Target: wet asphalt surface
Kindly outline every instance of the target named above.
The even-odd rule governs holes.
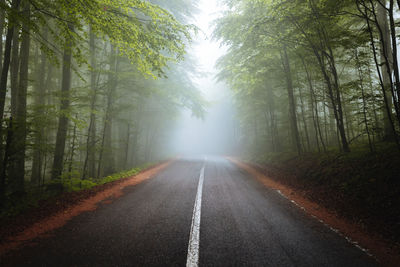
[[[173,163],[153,178],[125,190],[125,194],[110,204],[100,204],[97,210],[84,213],[72,219],[63,227],[43,237],[33,240],[29,245],[0,257],[0,266],[185,266],[193,211],[200,171],[204,163],[203,157],[182,159]],[[378,266],[373,259],[300,209],[273,190],[266,188],[249,175],[224,158],[216,157],[208,157],[205,163],[205,171],[201,211],[199,266]]]

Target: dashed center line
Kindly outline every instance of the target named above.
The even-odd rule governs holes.
[[[201,206],[202,197],[202,193],[204,177],[205,162],[204,161],[200,174],[198,186],[192,219],[190,236],[188,248],[187,262],[186,265],[188,267],[198,267],[199,255],[200,231]],[[206,157],[205,160],[206,162]]]

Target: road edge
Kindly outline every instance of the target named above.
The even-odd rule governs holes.
[[[310,216],[316,219],[327,227],[338,234],[376,260],[380,264],[387,266],[397,266],[400,261],[400,253],[391,243],[378,236],[371,235],[355,223],[350,222],[315,202],[308,199],[303,192],[282,184],[265,175],[250,164],[233,157],[225,157],[230,161],[240,168],[247,172],[265,186],[276,191]]]
[[[173,159],[155,165],[144,170],[134,176],[117,181],[111,187],[101,190],[81,201],[61,209],[56,213],[44,218],[25,228],[17,234],[8,237],[4,240],[0,242],[0,256],[2,256],[13,250],[15,250],[23,246],[28,242],[36,238],[44,236],[50,232],[63,226],[71,219],[85,212],[94,210],[104,201],[109,204],[112,200],[120,197],[124,194],[123,190],[127,187],[136,185],[145,181],[153,177],[175,161],[177,159]]]

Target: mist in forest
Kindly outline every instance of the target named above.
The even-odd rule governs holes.
[[[211,1],[203,0],[198,3],[199,12],[195,17],[194,22],[199,29],[199,33],[196,37],[189,55],[194,57],[197,64],[197,76],[193,77],[194,84],[201,92],[203,97],[206,102],[204,115],[200,117],[194,116],[191,111],[187,109],[181,112],[177,120],[171,135],[168,150],[173,153],[186,155],[197,154],[216,154],[223,155],[232,154],[237,148],[236,132],[237,128],[236,114],[233,102],[232,93],[223,81],[218,81],[217,76],[218,71],[216,67],[217,60],[226,52],[226,48],[212,38],[213,29],[212,22],[221,15],[223,7],[215,1]]]
[[[45,187],[50,183],[60,183],[67,191],[87,180],[94,183],[105,177],[182,154],[214,154],[248,156],[259,160],[283,153],[300,156],[307,153],[350,152],[363,149],[373,153],[386,146],[400,148],[400,74],[396,39],[399,26],[395,22],[400,7],[389,9],[370,1],[343,2],[341,6],[336,6],[336,1],[189,1],[185,0],[117,1],[95,0],[91,1],[65,0],[40,1],[10,0],[0,4],[0,200],[6,202],[19,194]]]
[[[220,97],[212,99],[204,114],[204,118],[198,118],[192,115],[190,111],[184,111],[180,115],[170,141],[170,151],[180,155],[205,154],[215,154],[224,155],[233,153],[235,149],[235,120],[234,116],[235,112],[231,100],[229,93],[222,85],[209,83],[216,90],[220,90],[221,94]]]
[[[40,199],[50,199],[65,192],[79,191],[135,175],[145,169],[177,156],[198,155],[226,155],[271,169],[271,177],[298,188],[315,187],[315,192],[309,198],[322,200],[321,206],[352,208],[343,212],[351,221],[363,223],[373,217],[372,229],[386,221],[383,228],[392,237],[399,237],[400,153],[400,86],[399,25],[400,1],[276,0],[272,1],[238,0],[44,0],[0,0],[0,218],[38,205]]]

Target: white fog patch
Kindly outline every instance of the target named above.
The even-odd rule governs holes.
[[[170,141],[170,149],[173,153],[180,154],[220,154],[224,155],[233,154],[236,149],[236,133],[237,125],[231,92],[225,84],[216,80],[217,71],[215,66],[218,59],[226,52],[226,48],[219,43],[212,40],[212,21],[221,16],[223,7],[217,4],[216,1],[202,0],[198,5],[201,11],[195,18],[194,22],[200,30],[189,53],[191,57],[195,58],[198,66],[198,75],[192,76],[192,81],[202,93],[207,103],[206,112],[204,118],[200,119],[192,116],[191,111],[187,110],[182,112],[178,119]]]

